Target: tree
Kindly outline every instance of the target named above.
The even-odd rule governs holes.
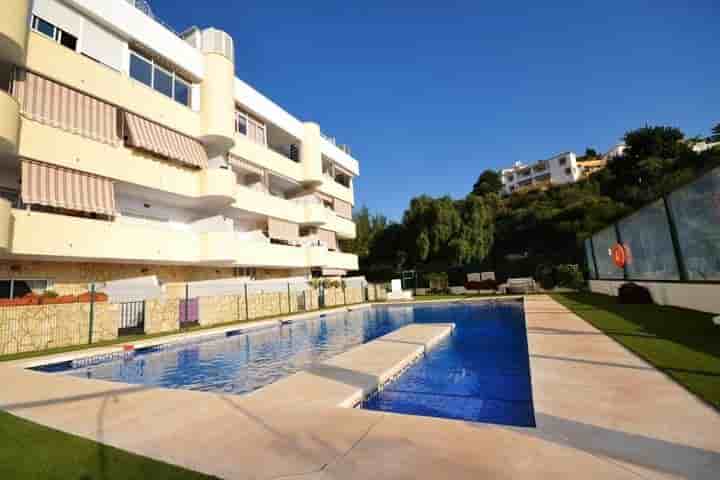
[[[622,156],[630,159],[635,162],[651,157],[655,157],[663,159],[669,159],[676,158],[686,146],[681,141],[684,137],[683,132],[675,127],[659,126],[647,126],[642,128],[630,131],[625,134],[624,139],[627,148]]]
[[[586,148],[585,153],[585,158],[598,158],[599,156],[596,150],[592,148]]]
[[[713,127],[712,131],[711,140],[714,142],[720,142],[720,122]]]
[[[491,170],[485,170],[478,178],[474,185],[473,184],[472,194],[479,196],[481,196],[492,193],[498,193],[502,188],[502,183],[500,175],[498,172]]]

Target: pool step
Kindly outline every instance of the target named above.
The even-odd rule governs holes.
[[[426,351],[450,335],[454,328],[454,324],[447,323],[439,324],[411,324],[336,356],[309,369],[289,376],[246,396],[247,400],[253,402],[257,401],[265,405],[309,404],[326,406],[353,407],[401,373],[418,359],[422,357]]]

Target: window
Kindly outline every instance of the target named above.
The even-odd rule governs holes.
[[[157,65],[155,61],[135,51],[130,51],[130,76],[136,80],[173,99],[179,103],[186,106],[190,107],[191,89],[190,82],[183,79],[175,72],[168,70]]]
[[[235,128],[236,132],[240,133],[243,135],[247,135],[247,121],[246,117],[242,112],[236,111],[235,116]]]
[[[132,51],[130,62],[130,76],[135,79],[151,87],[152,87],[152,64],[148,61],[133,52]]]
[[[153,88],[157,91],[169,97],[173,97],[173,79],[172,75],[163,70],[156,66],[154,72],[154,77]]]
[[[236,132],[240,133],[248,137],[252,141],[261,145],[267,145],[266,125],[261,122],[256,120],[245,112],[236,109]]]
[[[74,51],[78,50],[77,49],[78,38],[73,35],[61,29],[37,16],[33,16],[32,23],[32,29],[50,38],[64,46]]]
[[[566,165],[567,161],[567,157],[563,157],[559,159],[559,165],[563,166]]]
[[[567,167],[566,169],[565,167],[565,174],[569,176],[571,175],[571,168]]]
[[[0,281],[0,298],[8,299],[19,298],[23,297],[28,294],[32,293],[40,295],[53,286],[52,281],[44,279],[4,279]]]
[[[177,102],[189,107],[190,105],[190,85],[176,77],[175,81],[174,92],[174,97]]]

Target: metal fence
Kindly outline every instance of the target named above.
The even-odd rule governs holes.
[[[720,167],[650,204],[597,233],[585,241],[586,258],[590,279],[596,280],[709,283],[720,283]]]

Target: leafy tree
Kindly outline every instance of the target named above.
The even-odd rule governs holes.
[[[586,148],[584,157],[589,159],[590,158],[598,158],[599,156],[596,150],[592,148]]]
[[[647,126],[639,129],[627,132],[624,137],[625,143],[628,147],[623,154],[623,157],[630,159],[633,163],[645,159],[652,157],[663,159],[670,159],[675,158],[680,154],[682,150],[688,147],[680,142],[684,137],[683,132],[674,127],[660,126]]]
[[[502,188],[502,183],[500,175],[498,172],[491,170],[485,170],[478,178],[473,187],[472,194],[480,196],[492,193],[498,193]]]

